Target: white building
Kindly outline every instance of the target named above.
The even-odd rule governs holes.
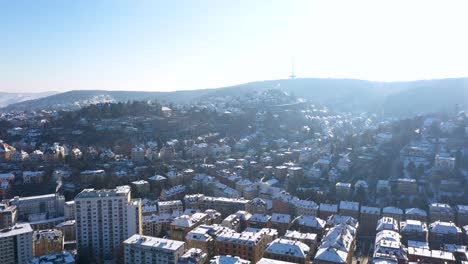
[[[455,168],[456,159],[455,158],[448,155],[448,154],[443,153],[441,154],[437,154],[435,158],[435,166],[437,169],[452,170]]]
[[[133,235],[142,233],[142,227],[141,200],[131,200],[130,186],[119,186],[114,189],[95,190],[93,189],[85,189],[75,197],[76,234],[78,254],[86,256],[91,256],[99,260],[110,260],[114,259],[114,252],[126,238]]]
[[[181,200],[173,200],[169,201],[161,201],[157,203],[158,205],[158,210],[159,214],[173,214],[174,212],[178,212],[178,214],[181,214],[183,211],[183,204]]]
[[[27,263],[33,256],[33,246],[32,237],[33,231],[29,223],[25,223],[23,224],[17,224],[12,227],[7,229],[3,229],[0,233],[0,263],[5,264]]]
[[[168,263],[175,264],[184,253],[185,249],[185,243],[180,241],[166,239],[139,235],[134,235],[123,242],[124,244],[124,254],[125,264],[138,264],[142,263],[149,264],[163,264]]]

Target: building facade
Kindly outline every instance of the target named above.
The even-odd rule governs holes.
[[[75,197],[76,233],[78,254],[90,257],[99,261],[114,259],[117,250],[123,241],[131,235],[142,233],[142,229],[141,200],[131,200],[131,192],[129,186],[119,186],[115,189],[107,189],[101,190],[85,189]]]
[[[135,234],[123,242],[124,246],[124,263],[127,264],[176,264],[181,256],[184,255],[185,248],[185,244],[184,242],[160,238],[139,235]]]

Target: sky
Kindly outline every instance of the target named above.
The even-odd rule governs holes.
[[[351,78],[382,81],[398,81],[458,77],[468,77],[468,15],[468,1],[462,0],[390,0],[386,1],[374,0],[322,0],[138,0],[76,0],[72,1],[34,0],[0,0],[0,91],[14,92],[62,91],[84,89],[167,91],[220,87],[254,81],[286,78],[290,75],[293,59],[297,77],[332,78]]]

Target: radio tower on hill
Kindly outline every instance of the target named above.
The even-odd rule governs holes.
[[[294,57],[292,60],[292,69],[290,77],[289,75],[290,79],[295,79],[296,77],[294,70]]]

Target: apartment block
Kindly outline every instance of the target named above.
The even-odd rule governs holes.
[[[185,248],[185,244],[184,242],[166,239],[135,234],[123,242],[124,248],[124,264],[139,264],[143,263],[148,264],[173,264],[177,263],[181,256],[184,255]]]
[[[78,254],[90,257],[98,261],[113,260],[117,250],[123,241],[130,236],[142,233],[142,228],[141,199],[131,200],[131,190],[129,186],[119,186],[114,189],[105,189],[101,190],[89,189],[85,189],[75,197],[76,211],[76,234]]]

